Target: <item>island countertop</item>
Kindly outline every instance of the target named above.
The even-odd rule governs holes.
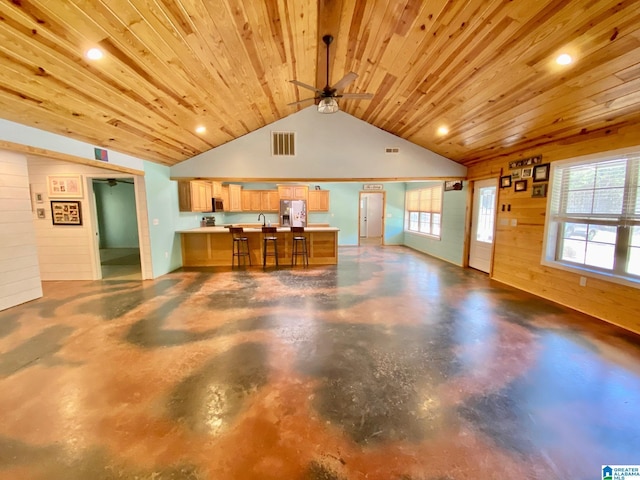
[[[243,236],[247,237],[250,257],[253,266],[262,266],[263,262],[264,236],[261,224],[235,224],[231,225],[208,226],[176,231],[181,237],[183,266],[231,266],[233,257],[233,242],[229,227],[234,226],[243,227]],[[309,265],[326,265],[337,264],[338,254],[337,240],[339,228],[327,226],[309,226],[304,228],[304,235],[307,240]],[[276,226],[278,236],[277,245],[279,264],[283,266],[292,264],[293,234],[290,227]]]
[[[208,226],[206,227],[199,227],[183,230],[178,230],[177,233],[229,233],[229,226]],[[336,232],[340,229],[336,227],[328,227],[310,226],[305,228],[304,226],[305,232]],[[243,227],[243,231],[246,233],[261,233],[261,226],[249,227]],[[281,232],[283,233],[291,231],[290,227],[283,227],[277,226],[277,232]]]

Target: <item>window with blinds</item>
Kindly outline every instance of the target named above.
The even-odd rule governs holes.
[[[405,230],[412,232],[434,236],[440,238],[441,226],[442,204],[442,195],[443,189],[441,185],[408,191],[406,194],[405,211],[406,215]]]
[[[545,255],[546,262],[555,263],[568,267],[585,270],[636,282],[640,281],[640,153],[586,162],[558,162],[552,165],[552,175]]]

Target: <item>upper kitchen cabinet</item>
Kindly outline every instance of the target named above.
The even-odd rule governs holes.
[[[298,200],[308,200],[308,186],[304,185],[279,185],[278,188],[279,199]]]
[[[329,211],[329,190],[310,190],[308,193],[308,211]]]
[[[280,198],[277,190],[265,190],[261,192],[261,200],[262,210],[265,211],[279,212],[280,205],[279,202]]]
[[[223,190],[222,183],[220,182],[211,182],[212,188],[212,196],[215,198],[223,198]]]
[[[196,180],[191,181],[178,181],[179,210],[182,212],[210,212],[212,209],[212,186],[211,182]]]
[[[242,186],[237,184],[228,184],[228,191],[229,197],[228,206],[225,205],[225,210],[232,212],[238,212],[242,211]]]
[[[243,211],[268,212],[279,212],[279,198],[277,190],[242,190],[242,207]]]

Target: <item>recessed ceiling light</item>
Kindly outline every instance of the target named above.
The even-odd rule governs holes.
[[[98,60],[102,58],[103,57],[103,53],[100,49],[96,48],[90,48],[86,53],[87,58],[91,60]]]
[[[572,63],[573,61],[572,57],[568,54],[565,53],[560,55],[556,58],[556,62],[560,65],[568,65]]]
[[[205,133],[206,129],[206,127],[204,126],[200,126],[196,127],[195,131],[200,134]]]
[[[443,136],[448,134],[449,133],[449,129],[445,126],[440,126],[437,130],[438,135],[439,135]]]

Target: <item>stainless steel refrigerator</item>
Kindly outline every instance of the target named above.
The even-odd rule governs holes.
[[[306,200],[280,200],[280,226],[299,226],[306,227],[307,223],[307,219]]]

